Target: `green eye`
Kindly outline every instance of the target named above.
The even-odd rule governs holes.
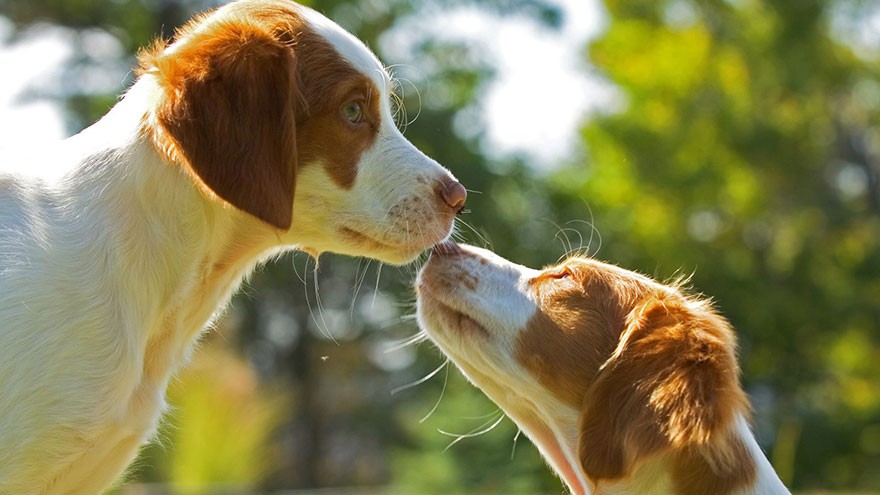
[[[352,102],[342,107],[341,110],[342,116],[350,122],[353,123],[360,123],[363,119],[363,112],[362,108],[360,104],[356,102]]]

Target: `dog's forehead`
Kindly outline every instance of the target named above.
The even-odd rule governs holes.
[[[389,86],[391,79],[383,65],[367,46],[356,37],[322,14],[308,7],[300,6],[300,13],[315,33],[321,36],[331,44],[341,56],[345,59],[355,68],[371,79],[380,90]]]
[[[609,353],[615,343],[612,332],[606,329],[602,320],[583,314],[571,314],[562,322],[556,316],[543,310],[537,313],[518,335],[515,348],[516,359],[523,366],[541,383],[561,401],[575,405],[583,395],[583,391],[599,368],[605,354]]]
[[[647,290],[649,279],[613,265],[585,257],[573,256],[559,264],[545,268],[544,273],[559,273],[563,267],[573,274],[570,280],[562,280],[551,277],[537,280],[534,288],[540,295],[537,299],[539,307],[534,316],[518,333],[515,346],[515,359],[527,370],[550,392],[562,401],[576,406],[601,366],[617,345],[626,317],[635,301]]]

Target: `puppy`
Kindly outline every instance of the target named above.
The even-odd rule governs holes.
[[[390,104],[392,81],[384,67],[363,44],[319,13],[285,0],[241,0],[199,17],[179,31],[173,44],[159,43],[141,54],[138,80],[112,110],[96,124],[48,151],[36,150],[25,161],[0,164],[0,495],[98,494],[112,484],[156,430],[170,377],[187,360],[195,341],[257,263],[285,250],[298,249],[315,255],[328,251],[404,263],[447,236],[467,196],[464,189],[448,171],[413,147],[395,127]]]
[[[768,495],[789,493],[760,449],[747,424],[749,405],[739,381],[735,336],[730,325],[713,311],[710,303],[621,268],[578,256],[539,271],[514,264],[482,249],[445,242],[437,246],[416,280],[420,326],[476,386],[502,407],[533,442],[574,494]]]

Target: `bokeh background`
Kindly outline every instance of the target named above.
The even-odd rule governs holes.
[[[446,166],[471,190],[467,211],[458,226],[459,238],[494,250],[520,263],[545,266],[574,248],[663,280],[690,275],[694,291],[712,296],[739,332],[744,383],[754,405],[756,434],[782,478],[799,492],[880,493],[880,3],[869,0],[384,0],[316,0],[309,3],[364,39],[395,72],[405,108],[398,117],[408,139]],[[340,494],[559,494],[564,490],[514,424],[459,375],[429,342],[419,342],[411,284],[418,266],[393,267],[332,255],[321,256],[320,265],[298,253],[271,263],[255,274],[168,392],[173,406],[157,440],[143,451],[120,494],[309,493]],[[0,146],[6,154],[74,133],[103,115],[133,78],[134,54],[158,35],[168,36],[194,13],[217,4],[207,0],[0,0]]]

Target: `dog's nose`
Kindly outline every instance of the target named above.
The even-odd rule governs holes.
[[[446,204],[458,214],[463,209],[467,199],[467,192],[463,185],[453,179],[447,179],[443,181],[441,189],[441,195]]]

